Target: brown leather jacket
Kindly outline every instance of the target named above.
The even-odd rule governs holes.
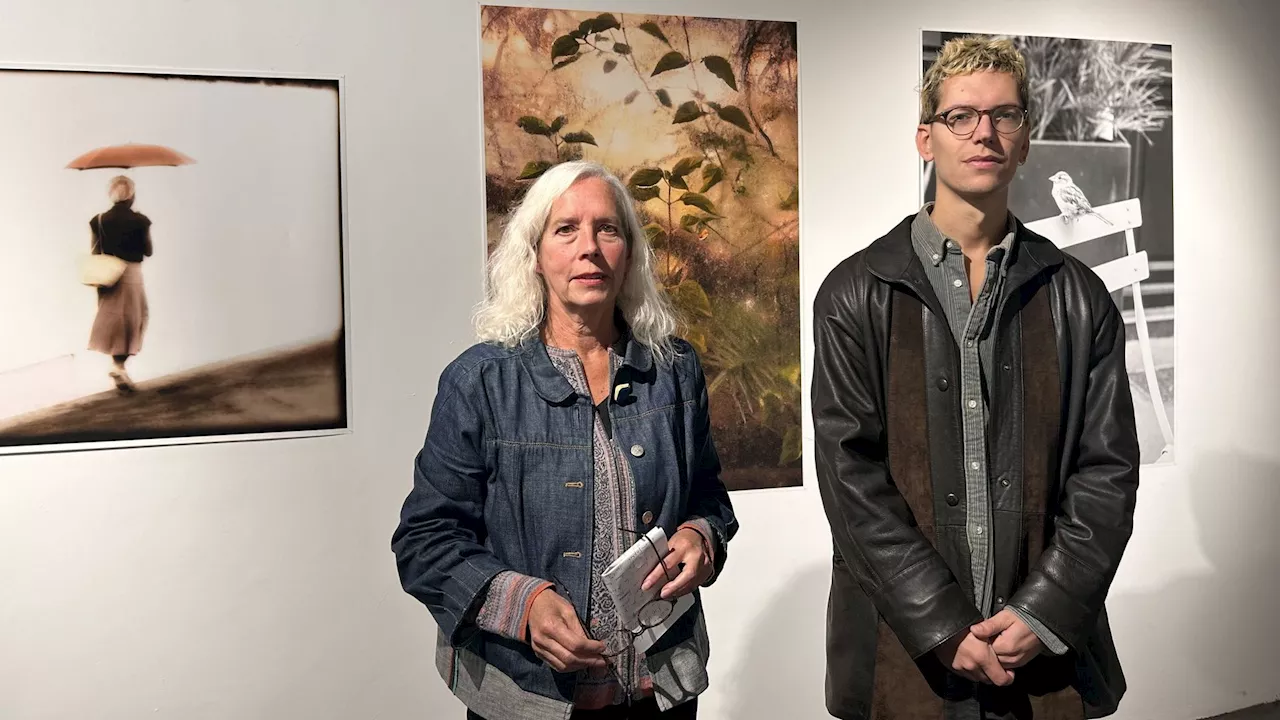
[[[818,291],[814,307],[815,363],[811,392],[818,480],[835,547],[827,635],[827,707],[834,717],[862,720],[891,707],[902,717],[941,718],[942,699],[962,700],[975,694],[975,685],[946,670],[930,651],[982,618],[973,600],[965,509],[947,499],[965,496],[960,401],[958,392],[959,355],[941,307],[910,243],[910,215],[891,232],[835,267]],[[1104,600],[1131,533],[1138,478],[1139,450],[1124,355],[1124,328],[1119,312],[1100,279],[1086,266],[1018,223],[1017,244],[1005,286],[1004,312],[996,320],[988,438],[994,530],[993,569],[996,595],[1041,621],[1071,648],[1065,656],[1042,655],[1017,672],[1014,687],[985,697],[1032,697],[1034,704],[1069,691],[1093,718],[1115,712],[1126,685],[1107,622]],[[1061,715],[1037,711],[1036,719]]]

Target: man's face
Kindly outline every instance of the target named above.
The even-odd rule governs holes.
[[[1030,144],[1029,121],[1012,134],[996,131],[996,117],[981,113],[971,134],[965,129],[957,135],[942,121],[920,125],[917,132],[917,147],[922,159],[934,162],[939,194],[950,192],[965,198],[979,198],[1007,188],[1014,178],[1018,165],[1026,159]],[[939,115],[960,107],[982,111],[1011,106],[1021,107],[1016,81],[1011,74],[992,70],[947,78],[941,86],[938,108]]]

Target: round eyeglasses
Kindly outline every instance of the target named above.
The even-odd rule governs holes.
[[[987,110],[980,110],[965,106],[956,107],[934,116],[931,122],[942,122],[958,137],[967,138],[977,130],[983,115],[989,115],[995,130],[999,133],[1008,135],[1018,132],[1026,122],[1027,110],[1019,105],[1003,105]]]
[[[665,623],[674,610],[675,600],[661,598],[660,593],[655,592],[653,597],[643,604],[638,611],[636,621],[637,629],[618,628],[602,637],[593,631],[589,623],[579,616],[579,623],[584,633],[590,638],[606,644],[606,652],[602,655],[607,659],[614,659],[631,649],[636,641],[648,631]],[[647,542],[657,561],[657,566],[662,568],[668,582],[675,580],[663,562],[664,558],[648,536],[635,530],[619,527],[618,530],[642,537]],[[577,607],[568,591],[568,586],[553,576],[552,580],[558,593],[562,594],[571,604]]]

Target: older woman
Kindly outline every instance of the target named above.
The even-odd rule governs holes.
[[[109,374],[119,390],[131,390],[133,386],[125,368],[126,361],[141,351],[143,339],[148,323],[149,308],[144,286],[141,265],[144,259],[151,256],[153,251],[150,231],[151,219],[132,209],[135,196],[135,183],[127,176],[116,176],[108,183],[108,194],[113,207],[90,220],[92,253],[115,256],[125,261],[125,271],[113,286],[97,288],[98,299],[96,315],[90,332],[89,349],[111,356],[114,361]]]
[[[599,165],[571,161],[551,168],[532,185],[489,260],[487,297],[475,316],[480,343],[467,350],[442,372],[426,438],[392,543],[403,587],[427,606],[440,627],[436,664],[448,686],[469,707],[468,718],[490,720],[561,720],[572,718],[694,718],[697,697],[707,686],[708,642],[698,588],[711,584],[725,561],[726,545],[738,529],[710,433],[705,377],[692,346],[674,337],[675,317],[652,272],[652,254],[624,185]],[[659,526],[669,536],[669,552],[644,585],[664,583],[660,597],[671,599],[692,593],[694,604],[643,654],[636,651],[601,580],[602,571],[643,534]]]

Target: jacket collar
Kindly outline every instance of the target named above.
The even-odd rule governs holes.
[[[894,229],[871,244],[866,251],[867,268],[875,275],[886,282],[903,284],[909,287],[936,312],[941,314],[941,307],[912,244],[911,228],[915,213],[903,219]],[[1006,293],[1014,291],[1045,269],[1062,264],[1064,260],[1063,252],[1050,241],[1026,228],[1022,221],[1014,218],[1016,225],[1016,240],[1013,244],[1012,257],[1008,258],[1008,273],[1005,289]]]
[[[523,364],[532,379],[535,389],[542,398],[550,403],[562,404],[576,393],[571,384],[552,363],[540,333],[536,332],[521,343],[518,350]],[[650,348],[632,337],[629,326],[618,310],[615,314],[615,323],[621,332],[613,350],[622,355],[621,368],[629,368],[639,375],[647,374],[653,368],[653,356]]]
[[[1048,239],[1026,228],[1022,221],[1015,218],[1017,226],[1017,239],[1006,282],[1007,286],[1010,290],[1018,288],[1046,269],[1062,265],[1065,260],[1064,252]]]

